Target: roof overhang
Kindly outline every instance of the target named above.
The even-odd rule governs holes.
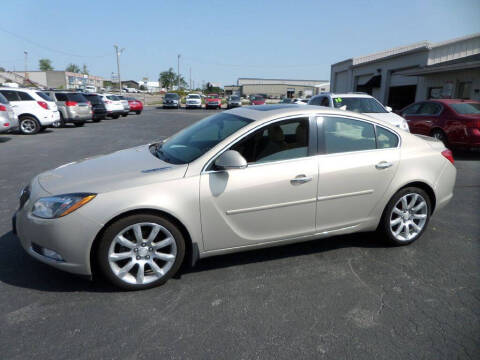
[[[396,75],[413,76],[422,76],[426,75],[453,71],[473,69],[480,69],[480,61],[471,61],[473,62],[460,63],[445,65],[441,65],[427,66],[420,68],[401,71],[395,72]]]

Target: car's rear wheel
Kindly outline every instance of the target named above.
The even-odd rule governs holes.
[[[117,114],[113,115],[112,116],[113,119],[117,119],[121,116]]]
[[[136,214],[119,220],[108,227],[100,242],[97,254],[97,261],[102,272],[112,283],[124,289],[131,290],[137,290],[154,287],[163,284],[177,272],[183,261],[185,253],[185,242],[181,232],[174,224],[164,218],[149,214]]]
[[[432,131],[431,136],[443,142],[445,146],[447,146],[448,140],[446,135],[443,130],[438,129],[436,129]]]
[[[19,126],[21,133],[27,135],[31,135],[35,134],[39,132],[41,128],[41,126],[37,119],[33,117],[29,116],[24,116],[20,119],[19,124],[20,122]]]
[[[122,114],[122,117],[127,117],[128,114]]]
[[[379,229],[393,245],[406,245],[411,243],[420,238],[427,226],[431,215],[431,201],[429,196],[424,190],[414,187],[407,187],[397,192],[389,202],[384,212]]]

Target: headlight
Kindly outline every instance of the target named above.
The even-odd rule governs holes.
[[[85,193],[76,193],[74,194],[68,194],[41,198],[36,201],[33,206],[32,215],[42,218],[49,219],[58,218],[66,215],[78,209],[93,199],[97,194]]]

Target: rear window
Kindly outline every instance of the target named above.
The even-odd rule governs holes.
[[[1,90],[0,93],[6,97],[8,101],[19,101],[18,95],[16,91],[8,90]]]
[[[53,101],[50,97],[50,96],[45,93],[41,92],[36,92],[37,95],[43,99],[47,101]]]
[[[458,103],[449,105],[459,114],[480,114],[480,103]]]
[[[69,101],[82,102],[87,102],[88,100],[82,94],[76,93],[70,93],[72,94],[67,94],[67,97]]]
[[[115,101],[118,101],[119,100],[117,96],[114,95],[105,96],[107,97],[107,99]]]
[[[89,101],[94,105],[101,104],[102,102],[99,96],[97,95],[84,95],[87,99]]]
[[[0,103],[3,104],[7,104],[9,103],[7,99],[1,94],[0,95]]]

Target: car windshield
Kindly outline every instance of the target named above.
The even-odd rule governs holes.
[[[50,96],[43,92],[37,92],[35,93],[43,99],[47,101],[53,101],[51,97],[50,99]]]
[[[174,93],[167,93],[166,95],[165,93],[165,98],[168,99],[177,99],[178,97],[178,95]]]
[[[214,99],[218,98],[218,95],[212,94],[213,95],[209,95],[206,97],[210,99]]]
[[[458,103],[449,105],[459,114],[480,114],[480,103]]]
[[[372,98],[356,97],[334,97],[333,100],[335,108],[341,108],[345,105],[347,110],[359,113],[387,113],[388,111],[376,100]]]
[[[263,100],[263,97],[259,96],[253,96],[251,97],[252,101],[259,101]]]
[[[232,101],[239,101],[240,99],[240,97],[238,96],[231,96],[230,99]]]
[[[253,121],[253,120],[227,113],[219,113],[203,119],[185,129],[173,136],[160,146],[158,146],[155,152],[157,157],[167,162],[174,164],[182,164],[189,163],[201,156],[213,147],[235,132]]]
[[[187,98],[192,99],[199,99],[200,97],[199,95],[193,94],[192,95],[188,95]]]

